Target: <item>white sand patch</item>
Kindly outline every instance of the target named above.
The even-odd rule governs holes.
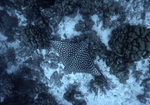
[[[0,10],[3,10],[3,7],[0,6]]]
[[[110,17],[111,21],[111,22],[117,20],[119,17],[119,15],[115,15],[117,16],[112,16]]]
[[[142,72],[141,79],[142,80],[146,78],[149,78],[150,76],[148,75],[147,74],[147,73],[149,69],[150,68],[148,68],[150,64],[149,65],[150,60],[150,56],[149,58],[140,60],[140,61],[135,62],[136,66],[136,71]]]
[[[79,13],[73,18],[66,16],[64,18],[60,23],[58,26],[58,33],[61,37],[61,39],[67,39],[65,38],[70,39],[74,37],[74,36],[79,35],[82,33],[80,32],[75,31],[75,26],[78,22],[79,20],[83,20],[81,15]]]
[[[147,28],[150,28],[150,12],[146,12],[145,21],[145,25],[146,23]]]
[[[24,16],[23,14],[16,10],[15,9],[15,13],[19,21],[19,24],[17,25],[22,26],[26,26],[28,24],[26,22],[27,20]]]
[[[8,42],[6,43],[8,47],[14,47],[12,48],[16,49],[20,47],[19,43],[20,45],[20,41],[18,40],[17,40],[13,42]]]
[[[60,87],[58,87],[52,84],[51,86],[50,84],[50,92],[54,94],[59,102],[65,105],[72,105],[72,104],[66,101],[63,97],[64,93],[65,93],[67,88],[68,88],[69,85],[75,85],[75,84],[79,85],[79,87],[80,91],[84,93],[85,90],[87,94],[88,89],[87,86],[89,82],[93,77],[89,74],[81,73],[72,74],[74,73],[63,76],[62,80],[61,78],[62,86]]]
[[[0,31],[0,41],[6,41],[7,39],[6,35],[5,37]]]
[[[98,16],[99,15],[94,15],[92,16],[91,17],[91,18],[94,22],[96,24],[94,24],[92,29],[96,31],[97,33],[97,37],[98,35],[103,43],[104,43],[108,50],[110,49],[108,42],[109,42],[111,33],[112,31],[112,29],[106,28],[105,29],[101,26],[103,26],[103,23]]]
[[[132,25],[140,25],[145,26],[149,28],[150,28],[150,17],[149,19],[150,14],[149,10],[150,8],[144,8],[144,5],[146,5],[143,0],[130,0],[129,2],[121,1],[120,2],[121,5],[125,8],[126,18],[125,23],[128,23]],[[142,19],[142,15],[145,14],[145,19]]]
[[[41,67],[44,71],[45,76],[49,79],[50,79],[51,75],[56,71],[52,69],[51,69],[47,63],[43,63],[40,65]]]

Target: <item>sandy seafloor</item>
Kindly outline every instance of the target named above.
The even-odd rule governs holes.
[[[140,86],[141,83],[143,79],[150,77],[150,76],[145,74],[147,70],[149,70],[148,66],[149,64],[150,57],[146,59],[141,59],[140,61],[136,62],[135,61],[136,66],[135,70],[140,72],[141,70],[142,74],[138,83],[136,80],[133,76],[132,71],[131,69],[130,72],[129,78],[126,83],[126,84],[119,83],[119,80],[113,75],[109,73],[110,68],[107,66],[105,62],[97,57],[94,62],[97,64],[102,71],[103,75],[110,79],[113,88],[112,88],[105,93],[107,94],[102,94],[99,89],[98,91],[98,95],[95,95],[94,91],[92,93],[88,91],[88,85],[89,81],[94,77],[92,75],[84,73],[68,74],[63,76],[61,80],[60,80],[62,85],[57,85],[54,81],[53,83],[47,82],[47,83],[49,87],[49,92],[54,95],[58,103],[66,105],[72,105],[72,104],[68,102],[63,98],[63,94],[66,92],[66,88],[71,84],[78,84],[80,92],[81,90],[83,94],[82,100],[83,98],[87,103],[87,105],[150,105],[150,99],[147,98],[147,104],[142,104],[139,100],[138,101],[136,96],[143,93],[143,91],[144,87]],[[0,31],[0,54],[4,54],[8,47],[13,47],[15,50],[17,61],[17,65],[13,65],[9,64],[9,66],[7,69],[7,73],[12,73],[16,72],[18,68],[22,63],[28,59],[28,57],[23,57],[19,56],[20,47],[19,45],[20,41],[18,40],[12,43],[6,41],[7,37],[5,37]],[[58,31],[56,32],[62,37],[60,38],[65,39],[64,35],[65,33],[68,39],[69,39],[76,35],[82,34],[76,31],[75,32],[74,27],[78,20],[82,20],[82,16],[78,13],[74,18],[72,18],[65,16],[64,21],[60,22]],[[137,25],[139,24],[147,27],[148,29],[150,26],[150,12],[146,11],[146,16],[145,20],[140,19],[139,13],[143,11],[142,3],[141,6],[136,8],[136,10],[132,10],[132,5],[129,4],[123,5],[126,6],[126,11],[128,11],[126,22],[132,25]],[[63,64],[59,63],[57,69],[54,69],[49,66],[50,61],[52,60],[47,59],[45,55],[56,51],[54,49],[48,50],[42,49],[44,50],[36,50],[35,53],[37,53],[45,59],[48,63],[43,62],[40,65],[44,72],[45,76],[42,81],[45,83],[44,78],[50,79],[50,78],[55,71],[59,72],[58,73],[62,72],[63,68],[64,68]],[[112,29],[106,28],[108,29],[102,29],[102,26],[103,22],[98,17],[96,13],[95,15],[91,16],[91,18],[95,23],[95,24],[92,29],[96,31],[102,41],[107,47],[109,50],[108,40],[109,42],[109,36],[111,33]],[[15,11],[18,18],[20,22],[19,23],[20,26],[25,24],[26,19]],[[133,15],[131,17],[131,14],[135,14]],[[3,100],[3,97],[0,98]]]

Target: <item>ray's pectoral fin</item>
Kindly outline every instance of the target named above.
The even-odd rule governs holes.
[[[88,48],[89,38],[85,39],[84,41],[82,41],[79,43],[80,47]]]

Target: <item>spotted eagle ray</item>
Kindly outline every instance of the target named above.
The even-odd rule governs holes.
[[[66,73],[79,72],[89,73],[92,74],[96,76],[100,76],[101,74],[96,68],[92,59],[90,56],[89,52],[88,51],[88,42],[86,41],[82,41],[78,43],[69,42],[61,41],[51,41],[52,46],[53,46],[55,50],[56,48],[56,51],[58,51],[60,57],[65,67],[64,70]]]

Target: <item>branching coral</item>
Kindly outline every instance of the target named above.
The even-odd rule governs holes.
[[[55,99],[52,95],[48,93],[48,87],[46,86],[38,80],[41,77],[37,76],[40,74],[36,72],[27,67],[22,67],[21,69],[14,74],[9,75],[7,74],[3,75],[3,77],[0,86],[1,84],[1,95],[5,96],[3,101],[2,104],[7,105],[11,105],[13,104],[18,105],[22,105],[27,104],[25,105],[34,104],[57,105],[57,103]],[[35,79],[36,76],[38,79]]]
[[[97,96],[98,93],[98,89],[100,89],[101,92],[105,94],[108,89],[109,91],[110,87],[108,81],[103,75],[99,76],[94,76],[94,79],[91,80],[89,84],[90,89],[89,87],[90,92],[94,92]]]
[[[129,65],[133,64],[131,62],[131,64],[127,62],[122,58],[116,54],[112,52],[108,51],[106,54],[107,58],[105,59],[106,63],[110,68],[111,66],[110,71],[110,73],[113,74],[118,78],[120,79],[118,80],[122,83],[125,83],[126,81],[129,77],[129,70],[128,69]]]
[[[120,80],[120,82],[126,82],[124,81],[128,79],[128,73],[129,73],[128,69],[132,64],[134,61],[138,61],[139,60],[143,57],[143,58],[147,58],[149,56],[150,50],[150,30],[144,27],[139,26],[135,26],[127,25],[120,28],[120,27],[112,31],[112,36],[109,42],[110,48],[111,48],[113,52],[108,52],[107,56],[107,60],[106,61],[107,65],[111,67],[111,73],[115,74]],[[125,78],[122,78],[123,77]]]
[[[63,96],[65,100],[66,99],[69,103],[70,102],[74,105],[86,105],[88,104],[84,101],[86,100],[81,99],[84,95],[83,96],[81,92],[77,90],[77,86],[71,85],[68,87],[66,94],[65,92]]]
[[[150,30],[144,27],[137,26],[133,26],[127,25],[124,27],[115,29],[114,31],[113,29],[112,35],[113,35],[110,41],[109,40],[109,44],[112,50],[113,51],[117,54],[121,56],[125,59],[131,61],[137,61],[141,59],[141,57],[145,57],[144,58],[148,57],[148,56],[150,52]]]
[[[40,49],[49,47],[49,36],[45,33],[42,31],[42,29],[36,26],[30,25],[29,25],[25,27],[23,32],[23,36],[24,42],[25,42],[29,45],[36,49],[37,48],[39,48]]]

